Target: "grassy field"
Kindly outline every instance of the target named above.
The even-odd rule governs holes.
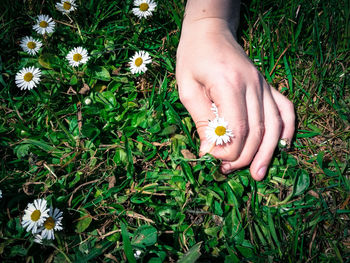
[[[78,9],[67,17],[55,9],[55,1],[5,1],[0,17],[1,60],[0,65],[0,173],[0,262],[188,262],[294,262],[350,262],[350,112],[349,81],[350,1],[314,0],[254,0],[242,4],[239,41],[268,82],[293,101],[297,114],[297,131],[290,151],[277,150],[266,179],[257,183],[250,178],[248,169],[237,171],[225,177],[217,171],[219,162],[210,156],[198,157],[199,139],[190,116],[179,100],[175,78],[175,59],[184,8],[183,0],[157,1],[158,7],[151,18],[139,20],[131,13],[132,1],[77,0]],[[41,245],[33,242],[34,236],[20,225],[27,204],[44,197],[49,204],[63,211],[63,231],[55,231],[55,239]],[[43,71],[40,84],[31,91],[22,91],[15,85],[15,75],[22,67],[37,66]],[[146,74],[132,75],[128,67],[129,58],[138,50],[148,50],[153,61]],[[41,13],[50,15],[56,22],[55,33],[44,37],[35,33],[32,28],[35,17]],[[84,46],[92,57],[86,65],[73,69],[65,58],[70,49],[77,46]],[[20,39],[27,35],[42,39],[43,47],[37,55],[29,56],[19,46]]]

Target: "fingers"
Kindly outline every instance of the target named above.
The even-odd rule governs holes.
[[[264,134],[264,114],[262,102],[262,91],[258,88],[247,89],[246,97],[249,128],[249,131],[247,139],[243,149],[239,157],[236,161],[223,163],[221,169],[223,173],[227,173],[234,170],[244,167],[250,164],[259,148],[261,142]]]
[[[210,99],[208,98],[200,84],[191,78],[181,78],[181,81],[178,81],[180,99],[183,104],[190,114],[192,118],[195,123],[200,140],[200,155],[210,151],[213,147],[213,143],[209,142],[206,137],[206,133],[205,132],[208,125],[208,120],[211,120],[215,118],[215,114],[210,110],[212,103]]]
[[[264,98],[263,102],[265,117],[265,131],[264,136],[258,151],[255,156],[251,164],[250,169],[251,175],[254,179],[259,181],[264,178],[268,167],[271,161],[274,152],[277,145],[279,141],[283,125],[279,110],[272,96],[271,91],[269,87],[264,87]]]
[[[289,143],[291,142],[294,135],[295,127],[295,114],[294,107],[293,103],[275,89],[271,88],[272,95],[275,101],[281,116],[283,124],[282,132],[280,138],[282,139],[286,139]]]
[[[266,173],[267,168],[273,156],[274,151],[278,143],[279,139],[283,138],[291,142],[295,129],[295,113],[293,104],[284,96],[276,90],[265,85],[264,100],[264,111],[266,115],[265,126],[266,131],[263,136],[264,136],[263,140],[255,156],[250,168],[252,177],[256,180],[262,180]],[[247,140],[247,144],[238,160],[234,162],[223,162],[221,169],[224,173],[232,172],[232,170],[238,169],[248,165],[249,155],[250,154],[254,155],[254,151],[247,150],[252,147],[249,143],[250,134]],[[252,107],[248,106],[248,110]],[[250,128],[251,132],[254,128]],[[250,117],[251,112],[248,112]]]
[[[228,128],[231,129],[234,137],[229,139],[231,141],[223,146],[217,146],[212,149],[211,153],[217,158],[228,161],[234,161],[239,157],[245,144],[249,128],[246,102],[245,95],[245,87],[238,87],[243,84],[239,81],[232,81],[233,77],[230,81],[218,81],[214,84],[210,84],[207,88],[210,92],[208,95],[216,105],[218,109],[219,116],[224,118],[224,120],[228,122]]]

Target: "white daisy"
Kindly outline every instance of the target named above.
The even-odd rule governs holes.
[[[33,67],[24,68],[19,71],[16,75],[15,80],[17,86],[22,90],[26,90],[26,89],[30,90],[34,88],[39,83],[41,74],[41,70],[32,66]]]
[[[61,222],[63,218],[62,216],[63,212],[56,208],[54,210],[51,206],[49,213],[49,217],[44,221],[43,226],[38,230],[41,231],[41,237],[44,239],[54,239],[54,231],[58,231],[63,229],[62,224]]]
[[[134,6],[137,6],[132,9],[133,14],[138,17],[141,18],[143,17],[146,18],[149,16],[151,16],[153,11],[154,11],[157,6],[156,2],[155,2],[152,0],[134,0]]]
[[[47,203],[45,199],[36,199],[33,203],[29,203],[25,211],[25,213],[22,219],[22,226],[27,229],[26,230],[27,232],[32,231],[33,234],[37,233],[38,228],[43,224],[45,220],[48,216],[48,212],[49,210],[47,207]]]
[[[2,190],[0,190],[0,200],[2,197]]]
[[[56,8],[63,13],[66,14],[70,13],[70,12],[75,10],[77,5],[75,4],[75,0],[61,0],[61,1],[56,3]]]
[[[21,39],[20,45],[24,51],[31,55],[35,55],[38,52],[42,45],[42,42],[38,40],[37,40],[30,36],[27,36]]]
[[[230,138],[234,136],[233,135],[232,131],[228,128],[228,123],[222,118],[216,118],[212,121],[209,121],[209,124],[206,131],[206,136],[209,141],[217,143],[215,144],[217,145],[221,145],[230,142]]]
[[[86,49],[81,47],[76,47],[71,50],[66,57],[66,58],[71,66],[76,67],[80,65],[81,64],[85,64],[89,59],[88,53]]]
[[[55,23],[52,18],[47,15],[38,15],[35,25],[34,24],[33,28],[36,32],[40,34],[44,34],[46,33],[48,34],[54,32]]]
[[[144,72],[143,73],[147,71],[147,69],[146,65],[152,62],[152,60],[148,52],[144,51],[139,51],[135,53],[135,54],[130,60],[129,65],[130,63],[131,73],[134,74],[142,72]]]

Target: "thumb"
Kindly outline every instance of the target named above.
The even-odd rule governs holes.
[[[216,114],[211,110],[212,104],[211,100],[208,98],[201,85],[192,79],[188,78],[179,82],[179,93],[180,99],[183,104],[190,114],[196,126],[199,135],[200,141],[200,156],[202,156],[206,153],[210,152],[211,148],[213,148],[213,143],[209,141],[206,136],[206,130],[208,126],[210,120],[214,119]]]

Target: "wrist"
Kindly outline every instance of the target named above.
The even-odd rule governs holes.
[[[191,40],[195,36],[206,36],[222,34],[233,37],[236,41],[236,30],[229,21],[224,19],[220,18],[209,17],[211,18],[204,18],[197,20],[191,20],[183,21],[183,24],[181,32],[181,40],[188,38]]]
[[[189,27],[193,24],[198,24],[195,22],[202,21],[213,21],[211,22],[205,22],[208,24],[212,24],[212,22],[215,24],[224,22],[232,32],[235,36],[238,27],[239,21],[240,4],[240,0],[188,0],[186,6],[183,22],[183,27]]]

